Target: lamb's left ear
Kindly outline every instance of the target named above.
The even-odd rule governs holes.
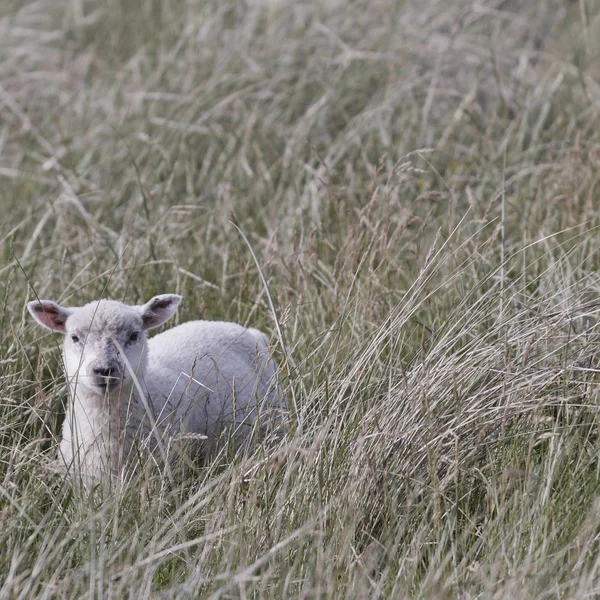
[[[138,307],[142,317],[144,329],[150,329],[159,326],[168,320],[176,311],[183,297],[175,294],[164,294],[153,297],[148,303]]]
[[[28,310],[38,323],[47,328],[53,331],[61,333],[65,333],[66,329],[65,326],[67,319],[72,313],[74,309],[63,307],[53,301],[45,300],[32,301],[27,304]]]

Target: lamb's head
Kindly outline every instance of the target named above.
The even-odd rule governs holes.
[[[96,301],[81,307],[64,307],[47,300],[33,301],[28,304],[28,309],[38,323],[50,330],[64,334],[64,359],[67,378],[72,385],[82,386],[89,393],[100,395],[116,392],[124,385],[130,388],[132,383],[129,367],[139,375],[144,373],[147,362],[147,340],[144,332],[163,323],[173,315],[181,300],[181,296],[170,294],[155,296],[145,305],[133,306],[110,300]]]

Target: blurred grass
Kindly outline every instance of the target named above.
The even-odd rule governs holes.
[[[594,2],[433,0],[313,1],[8,0],[0,10],[0,598],[87,597],[223,598],[588,597],[597,594],[599,441],[597,334],[600,202],[598,187],[600,90],[598,69],[600,14]],[[293,365],[280,373],[292,411],[283,441],[191,470],[172,490],[165,480],[144,480],[117,495],[81,494],[46,468],[54,449],[67,396],[60,361],[60,340],[37,329],[25,314],[25,302],[37,295],[76,305],[104,295],[134,303],[171,290],[186,296],[178,319],[230,319],[274,332],[274,324],[252,255],[231,221],[246,234],[268,280]],[[284,358],[273,334],[274,353]]]

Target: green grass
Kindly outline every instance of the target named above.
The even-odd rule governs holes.
[[[597,320],[600,288],[600,69],[600,13],[594,1],[360,0],[352,3],[273,0],[7,0],[0,9],[0,599],[25,598],[588,598],[600,591],[600,433]],[[269,330],[291,413],[283,440],[180,473],[173,488],[168,479],[145,480],[114,494],[76,490],[47,467],[54,456],[67,394],[60,360],[60,340],[35,326],[24,305],[37,296],[75,305],[104,296],[135,303],[169,291],[186,297],[177,319],[227,319]],[[281,345],[268,294],[276,308],[286,348]],[[253,254],[269,285],[266,293]]]

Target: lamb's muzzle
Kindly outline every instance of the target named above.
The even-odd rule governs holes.
[[[110,363],[108,367],[99,367],[93,368],[94,383],[101,391],[113,391],[121,384],[121,371],[118,364],[114,363]]]

